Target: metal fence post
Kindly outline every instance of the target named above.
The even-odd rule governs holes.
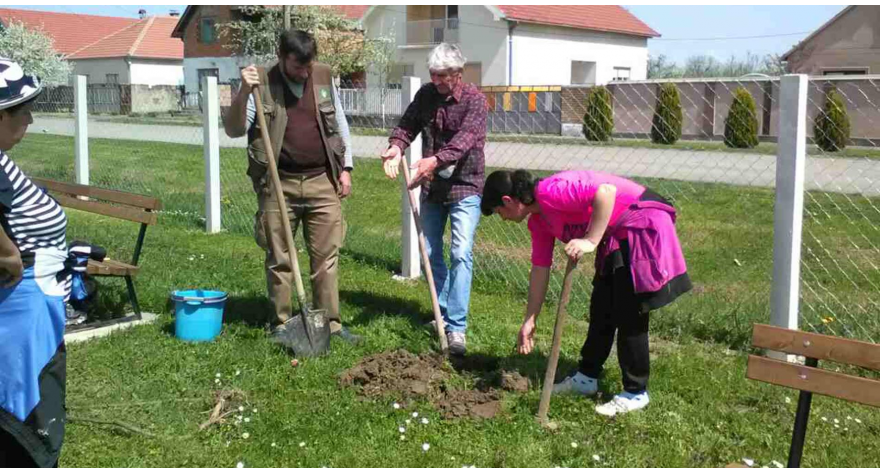
[[[780,90],[778,151],[776,169],[776,187],[774,219],[773,274],[771,297],[771,324],[790,329],[798,329],[799,305],[800,265],[803,215],[806,150],[806,116],[808,79],[807,75],[786,75],[781,79]]]
[[[418,245],[418,237],[412,212],[407,195],[406,183],[403,183],[401,188],[402,244],[402,254],[401,275],[405,278],[417,278],[421,276],[420,263],[420,253]],[[421,86],[420,77],[404,77],[402,81],[402,113],[410,104]],[[422,158],[422,139],[420,133],[412,142],[406,152],[405,161],[406,166],[412,166]],[[415,194],[420,196],[420,188],[416,188]]]
[[[203,79],[202,89],[205,94],[203,113],[203,128],[204,138],[203,142],[205,166],[205,198],[206,232],[215,234],[221,230],[220,185],[219,136],[219,98],[217,78],[206,75]]]
[[[83,185],[89,185],[89,162],[88,139],[88,126],[87,122],[88,116],[87,76],[83,75],[78,75],[74,77],[74,106],[75,118],[74,122],[75,128],[75,183]]]

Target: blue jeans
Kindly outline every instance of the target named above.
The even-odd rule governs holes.
[[[475,233],[481,214],[480,208],[481,196],[473,195],[450,205],[422,202],[420,208],[423,229],[441,311],[448,332],[465,332],[466,328],[473,272],[473,250]],[[447,267],[443,254],[443,235],[448,218],[451,223],[451,266]]]

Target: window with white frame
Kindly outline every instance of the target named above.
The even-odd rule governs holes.
[[[627,67],[614,67],[613,81],[625,81],[630,79],[631,75],[631,68]]]

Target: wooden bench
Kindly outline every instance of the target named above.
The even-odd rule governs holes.
[[[140,228],[130,263],[107,259],[101,262],[89,260],[86,273],[93,276],[120,277],[125,279],[130,302],[136,319],[141,319],[141,314],[133,281],[139,270],[139,260],[143,246],[147,226],[156,224],[157,218],[155,211],[162,209],[161,200],[151,197],[96,187],[48,180],[44,179],[32,178],[31,181],[38,186],[43,188],[64,207],[140,223]],[[94,243],[100,246],[100,241]]]
[[[773,358],[753,355],[749,356],[746,378],[800,390],[788,462],[788,467],[800,467],[813,392],[880,408],[880,381],[819,369],[817,361],[822,360],[852,365],[872,370],[880,370],[880,345],[760,324],[754,324],[752,346],[805,357],[805,365],[791,363]]]

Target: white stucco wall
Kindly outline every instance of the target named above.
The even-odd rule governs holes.
[[[220,83],[228,83],[232,80],[236,80],[240,79],[240,68],[248,66],[252,63],[248,58],[234,57],[202,57],[198,58],[185,58],[183,62],[184,74],[184,84],[188,92],[198,92],[198,69],[218,69]]]
[[[507,43],[508,21],[496,21],[491,11],[484,6],[478,5],[460,5],[459,10],[460,26],[459,24],[460,45],[465,56],[469,62],[481,62],[482,74],[482,85],[507,85]]]
[[[506,79],[506,45],[507,29],[506,22],[494,21],[492,13],[484,6],[476,5],[459,5],[459,43],[469,63],[480,63],[481,67],[483,85],[502,85]],[[426,64],[427,58],[434,45],[407,45],[406,40],[406,5],[387,5],[377,7],[367,16],[364,26],[368,37],[383,36],[393,32],[398,44],[395,63],[412,65],[414,74],[426,82],[430,80]],[[373,84],[377,81],[374,75],[368,74],[368,83]]]
[[[406,36],[406,5],[377,5],[366,18],[363,24],[366,36],[370,38],[375,38],[383,36],[393,36],[398,45],[404,45]],[[413,50],[397,48],[393,60],[394,64],[412,64],[415,68],[420,56],[423,63],[429,48],[421,48]],[[380,80],[372,70],[368,68],[367,75],[367,82],[370,87],[374,87]]]
[[[128,65],[123,58],[109,58],[107,59],[83,59],[71,60],[74,65],[74,75],[88,75],[90,84],[102,84],[106,83],[106,74],[118,74],[118,83],[122,84],[126,84],[130,83],[130,78]]]
[[[130,67],[131,84],[137,84],[153,86],[156,85],[170,85],[175,86],[184,84],[184,74],[182,61],[165,61],[138,59],[132,59]]]
[[[572,61],[596,62],[596,84],[605,84],[613,78],[614,67],[629,67],[632,81],[646,79],[647,59],[647,39],[625,35],[528,24],[520,24],[515,28],[513,36],[513,85],[570,85]]]

